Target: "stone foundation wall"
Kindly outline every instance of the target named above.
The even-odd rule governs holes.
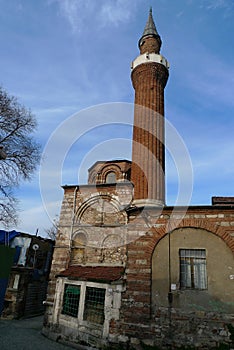
[[[234,315],[227,315],[214,312],[207,313],[203,312],[194,312],[184,313],[177,309],[159,308],[157,313],[148,322],[136,323],[131,322],[117,324],[112,322],[112,330],[110,334],[109,339],[112,344],[122,343],[123,348],[139,349],[139,345],[143,343],[150,346],[156,346],[162,349],[166,349],[170,348],[175,349],[180,348],[211,349],[217,349],[221,344],[225,344],[231,348],[234,346],[233,342],[233,327]],[[120,333],[113,333],[114,328],[116,332],[116,325]],[[133,312],[134,315],[134,307]]]

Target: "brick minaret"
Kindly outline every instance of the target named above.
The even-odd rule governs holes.
[[[161,39],[156,29],[152,15],[152,9],[150,9],[148,20],[142,36],[139,41],[140,54],[132,63],[132,70],[131,77],[133,86],[135,90],[135,104],[133,134],[132,159],[132,172],[131,179],[134,184],[134,201],[136,205],[158,205],[160,206],[165,204],[165,158],[164,135],[164,89],[167,83],[169,66],[167,61],[160,53]]]

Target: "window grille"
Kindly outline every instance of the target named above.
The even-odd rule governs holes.
[[[182,290],[187,288],[194,289],[207,289],[207,284],[206,261],[206,249],[180,249],[180,286]]]
[[[73,317],[77,317],[78,316],[78,312],[80,295],[80,286],[70,285],[66,284],[68,285],[65,285],[64,293],[63,304],[62,314],[65,314]]]
[[[86,320],[93,323],[99,324],[103,324],[104,320],[104,313],[105,293],[105,289],[89,287],[87,287],[86,290],[85,302],[84,315],[84,320]]]

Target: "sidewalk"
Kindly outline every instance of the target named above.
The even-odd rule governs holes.
[[[71,349],[71,347],[58,343],[51,341],[53,340],[48,339],[41,334],[41,332],[43,321],[43,316],[42,316],[19,320],[8,320],[0,319],[0,350],[43,350],[41,349],[49,350],[67,350]]]

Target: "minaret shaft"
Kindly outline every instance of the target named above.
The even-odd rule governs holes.
[[[132,175],[131,179],[134,184],[134,197],[135,203],[161,205],[165,205],[165,157],[164,134],[164,90],[168,77],[168,63],[159,53],[161,39],[156,31],[151,12],[147,24],[148,28],[144,29],[148,34],[144,34],[140,41],[140,45],[145,47],[141,49],[141,55],[136,58],[132,65],[133,70],[131,75],[133,86],[135,90],[135,102],[132,151]],[[150,53],[145,51],[146,46],[148,50],[152,49]],[[152,31],[152,34],[147,32]],[[156,52],[153,50],[157,48]]]

